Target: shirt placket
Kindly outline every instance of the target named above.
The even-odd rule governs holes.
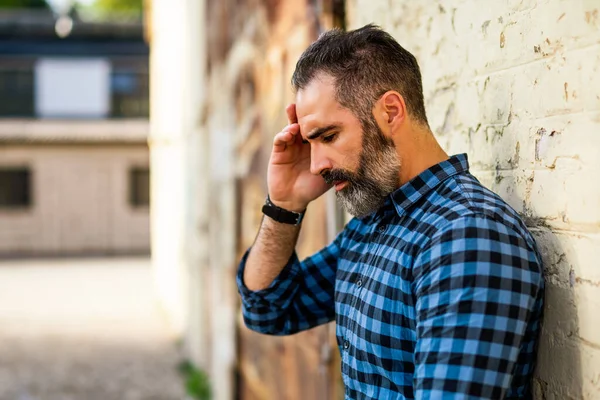
[[[349,323],[346,329],[346,333],[342,345],[342,360],[348,368],[350,364],[350,351],[353,344],[356,344],[357,338],[355,332],[358,323],[357,319],[358,315],[358,307],[360,299],[364,299],[366,280],[369,276],[374,265],[374,259],[378,246],[380,246],[380,236],[387,230],[387,224],[384,222],[376,223],[375,227],[366,240],[366,250],[362,257],[358,260],[358,271],[367,271],[364,274],[360,272],[353,283],[355,294],[351,301],[348,319]]]

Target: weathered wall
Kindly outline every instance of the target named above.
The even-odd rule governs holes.
[[[148,17],[149,35],[152,39],[150,63],[151,75],[151,131],[149,140],[152,172],[151,179],[151,210],[152,262],[158,293],[158,298],[176,332],[182,336],[186,355],[200,368],[206,368],[205,361],[209,348],[204,320],[209,311],[203,301],[204,272],[207,267],[207,210],[205,205],[208,194],[206,188],[206,154],[205,135],[201,127],[201,115],[204,103],[206,54],[205,49],[205,2],[201,0],[151,0]],[[231,382],[226,382],[224,387],[231,386]]]
[[[600,325],[596,313],[600,305],[600,179],[600,134],[600,2],[596,0],[565,1],[555,0],[460,1],[427,2],[374,0],[346,0],[350,30],[373,21],[391,32],[398,41],[418,58],[422,70],[427,111],[431,127],[448,153],[468,152],[473,173],[485,184],[498,193],[524,216],[543,253],[547,279],[546,313],[534,389],[538,399],[600,398]]]
[[[244,326],[238,304],[239,300],[234,280],[237,264],[243,253],[253,242],[262,217],[261,208],[266,196],[266,172],[274,135],[286,125],[285,106],[294,99],[289,81],[298,57],[317,35],[321,21],[327,20],[327,9],[332,9],[328,1],[254,0],[235,1],[208,2],[208,82],[207,109],[205,125],[209,139],[210,211],[209,284],[203,287],[210,312],[206,320],[212,350],[208,356],[212,379],[217,383],[223,354],[229,359],[231,353],[218,345],[223,331],[228,335],[233,326],[238,337],[237,364],[239,375],[239,397],[245,399],[328,399],[334,396],[339,368],[330,355],[335,351],[330,334],[331,325],[288,337],[271,337],[252,332]],[[325,201],[311,206],[303,225],[303,233],[298,248],[302,256],[312,253],[327,243]]]
[[[249,331],[243,324],[235,280],[237,265],[243,251],[252,244],[262,217],[260,210],[266,196],[266,170],[274,135],[286,125],[285,106],[294,99],[289,81],[298,57],[319,32],[342,18],[333,11],[343,3],[336,0],[233,0],[211,1],[185,0],[152,0],[148,34],[151,38],[151,133],[150,142],[152,169],[152,243],[153,263],[160,300],[178,333],[183,337],[185,355],[210,376],[214,399],[332,399],[341,396],[336,344],[332,324],[286,338],[270,337]],[[298,247],[301,256],[306,256],[324,246],[334,233],[337,221],[326,214],[327,203],[324,199],[310,206]]]
[[[28,167],[31,172],[31,188],[32,204],[30,208],[0,209],[0,256],[39,256],[46,255],[147,253],[150,247],[148,207],[131,207],[129,200],[129,175],[131,167],[147,168],[149,164],[148,148],[145,144],[129,145],[112,145],[2,144],[0,148],[0,167]]]

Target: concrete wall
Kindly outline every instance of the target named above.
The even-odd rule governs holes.
[[[422,70],[427,111],[431,126],[448,153],[468,152],[473,173],[485,184],[497,192],[524,216],[542,251],[546,267],[547,290],[546,310],[534,390],[537,399],[600,398],[600,323],[596,314],[600,306],[600,179],[600,134],[600,2],[593,0],[584,1],[534,0],[417,2],[405,0],[346,0],[349,29],[374,21],[391,32],[398,41],[418,58]]]
[[[132,167],[147,168],[149,164],[147,145],[80,145],[74,146],[45,144],[31,145],[14,145],[2,144],[0,148],[0,167],[29,167],[31,172],[32,207],[21,209],[0,209],[0,256],[29,255],[108,254],[147,253],[150,248],[149,225],[149,207],[132,207],[129,200],[129,172]]]
[[[207,289],[210,285],[209,266],[208,205],[209,192],[208,139],[203,122],[206,118],[205,86],[206,72],[206,5],[204,0],[149,0],[149,36],[151,40],[150,72],[151,104],[151,124],[150,143],[152,174],[151,196],[152,262],[159,299],[175,331],[182,339],[184,353],[196,366],[211,375],[214,399],[233,399],[232,356],[235,346],[232,330],[214,333],[218,340],[212,345],[231,350],[223,356],[218,371],[211,370],[210,358],[213,348],[209,342],[210,328],[209,322],[215,310],[210,309]],[[233,321],[233,315],[222,315],[226,320]]]

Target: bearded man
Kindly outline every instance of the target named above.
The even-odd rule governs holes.
[[[436,141],[426,118],[420,70],[415,58],[382,29],[371,25],[349,32],[335,30],[325,33],[300,56],[292,80],[297,102],[286,108],[289,124],[275,136],[268,171],[268,197],[263,208],[264,217],[255,242],[240,263],[237,283],[242,299],[244,319],[249,328],[265,334],[288,335],[335,320],[346,399],[479,399],[530,398],[542,308],[544,283],[541,259],[534,240],[517,213],[470,174],[466,154],[448,156]],[[354,217],[332,243],[306,260],[299,261],[294,250],[307,205],[333,187],[342,206]]]

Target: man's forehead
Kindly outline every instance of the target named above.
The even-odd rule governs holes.
[[[335,95],[335,88],[333,84],[333,79],[326,76],[320,76],[313,78],[307,86],[299,90],[296,95],[296,109],[298,120],[308,115],[313,114],[320,110],[327,110],[332,111],[340,106]]]

